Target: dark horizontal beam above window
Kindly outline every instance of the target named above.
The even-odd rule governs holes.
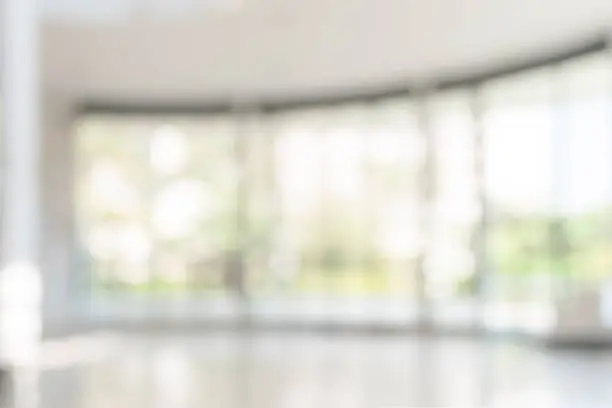
[[[567,48],[560,52],[546,54],[534,59],[526,61],[519,61],[513,64],[506,64],[502,65],[461,77],[456,77],[440,78],[434,88],[438,90],[444,90],[465,87],[475,86],[481,83],[505,77],[519,74],[528,71],[549,66],[553,66],[567,61],[599,52],[607,49],[607,41],[606,37],[602,36],[599,38]]]
[[[137,115],[148,116],[179,115],[189,116],[200,115],[217,115],[246,110],[265,113],[270,113],[302,109],[327,107],[355,103],[370,103],[381,100],[414,95],[417,88],[405,81],[376,88],[361,89],[357,88],[310,96],[296,96],[268,98],[249,98],[248,102],[236,102],[236,99],[229,98],[217,100],[184,101],[156,100],[152,99],[142,100],[106,99],[84,99],[78,103],[76,108],[77,114]],[[462,76],[441,78],[429,85],[429,89],[439,91],[478,86],[484,82],[547,66],[552,66],[576,58],[605,50],[607,46],[606,36],[599,36],[593,40],[571,47],[560,52],[548,54],[538,58],[501,66]]]
[[[215,115],[226,114],[233,111],[235,105],[230,101],[167,101],[146,100],[114,99],[87,99],[77,103],[76,114],[97,114],[119,116],[132,116],[136,115],[149,116],[174,115],[186,116],[201,115]]]

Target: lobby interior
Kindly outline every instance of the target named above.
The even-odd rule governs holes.
[[[208,407],[213,408],[400,407],[610,407],[612,401],[612,245],[612,3],[602,0],[530,0],[333,1],[229,0],[136,1],[4,0],[2,7],[0,207],[0,361],[12,375],[10,397],[13,407]]]

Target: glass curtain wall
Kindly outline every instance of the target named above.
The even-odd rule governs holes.
[[[559,173],[561,186],[557,195],[556,214],[564,224],[566,239],[565,269],[571,280],[569,286],[588,286],[599,285],[612,274],[612,159],[612,107],[610,96],[612,85],[612,74],[609,68],[609,60],[606,55],[598,55],[563,64],[558,71],[560,86],[558,91],[559,119],[562,124],[559,133],[559,139],[562,144],[559,149]]]
[[[488,249],[490,270],[487,287],[487,323],[504,329],[518,325],[529,324],[530,320],[541,322],[541,314],[551,303],[551,273],[559,271],[560,266],[554,264],[558,259],[551,257],[550,237],[551,219],[553,207],[553,153],[555,133],[555,116],[553,100],[553,74],[549,68],[484,84],[479,95],[484,107],[483,117],[485,160],[484,170],[485,174],[489,226],[488,239]]]
[[[560,63],[426,96],[368,100],[356,103],[258,113],[211,115],[84,115],[76,124],[78,255],[89,260],[79,273],[88,284],[78,290],[103,303],[105,314],[187,317],[246,316],[263,321],[359,323],[408,325],[424,318],[433,325],[518,330],[543,329],[554,322],[553,303],[585,289],[600,287],[612,272],[612,159],[612,74],[607,51]]]
[[[167,313],[172,311],[165,302],[178,297],[188,304],[193,293],[205,294],[206,299],[218,306],[243,293],[239,251],[242,232],[237,208],[242,205],[240,178],[242,162],[236,141],[236,124],[227,117],[204,120],[179,118],[154,119],[138,117],[122,119],[103,116],[93,116],[80,121],[77,128],[76,196],[78,221],[77,246],[80,257],[89,259],[88,282],[86,290],[90,292],[90,300],[109,300],[99,312],[128,314],[135,313]],[[164,302],[151,302],[156,299]]]
[[[470,325],[475,323],[479,290],[476,260],[476,250],[478,229],[481,215],[481,205],[479,201],[477,180],[479,170],[475,155],[476,143],[475,124],[471,97],[472,93],[468,90],[459,90],[435,95],[429,102],[429,128],[434,150],[433,161],[434,198],[433,205],[433,244],[430,248],[426,278],[426,292],[432,307],[432,318],[435,323],[454,326]]]

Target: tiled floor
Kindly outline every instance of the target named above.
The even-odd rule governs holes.
[[[532,347],[455,338],[427,339],[395,335],[391,337],[332,335],[284,334],[235,335],[215,334],[194,336],[115,336],[51,344],[46,347],[45,365],[38,382],[40,408],[287,408],[470,407],[569,407],[600,408],[612,406],[612,351],[551,351]]]

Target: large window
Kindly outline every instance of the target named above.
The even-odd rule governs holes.
[[[226,119],[192,120],[110,119],[106,117],[91,117],[81,123],[78,129],[77,153],[78,252],[90,260],[91,289],[95,292],[168,294],[189,291],[221,291],[225,285],[220,270],[232,261],[233,255],[239,248],[239,238],[237,210],[239,160],[236,156],[234,125]]]
[[[561,272],[555,258],[551,257],[550,232],[552,211],[554,115],[552,73],[548,68],[530,74],[488,83],[482,90],[484,132],[486,189],[490,228],[488,245],[490,265],[487,299],[492,310],[491,324],[507,325],[524,324],[530,318],[536,318],[537,314],[533,308],[525,307],[542,301],[551,302],[551,295],[549,291],[550,274]],[[524,312],[517,310],[518,305]]]
[[[210,311],[196,302],[216,299],[237,307],[234,313],[265,319],[361,321],[402,324],[424,319],[439,325],[479,325],[517,329],[540,327],[550,322],[550,304],[587,286],[597,286],[612,274],[612,121],[610,60],[604,52],[426,95],[361,100],[350,103],[235,114],[135,115],[86,114],[77,123],[78,255],[90,261],[81,264],[80,276],[88,276],[93,297],[171,298],[191,302],[186,310]]]
[[[610,96],[612,85],[612,77],[607,56],[600,55],[565,64],[559,68],[560,87],[558,104],[560,125],[558,134],[559,146],[559,189],[556,208],[558,216],[564,220],[567,244],[565,249],[566,269],[571,277],[571,284],[582,287],[599,282],[612,275],[612,107]]]
[[[482,208],[478,200],[477,186],[478,172],[475,157],[476,141],[470,94],[467,90],[438,95],[432,99],[429,110],[434,164],[434,203],[433,242],[427,270],[427,293],[433,304],[433,317],[447,324],[463,324],[474,320],[474,309],[479,306],[475,303],[478,292],[478,282],[475,251],[476,236]]]

